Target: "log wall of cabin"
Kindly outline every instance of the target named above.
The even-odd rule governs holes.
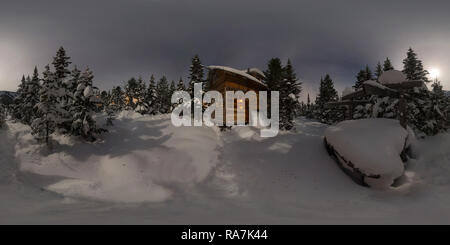
[[[243,91],[244,93],[248,91],[254,91],[257,96],[257,110],[259,110],[259,91],[267,89],[262,85],[256,85],[255,82],[247,78],[225,71],[219,70],[215,70],[211,75],[209,89],[211,90],[215,90],[221,93],[224,99],[223,104],[224,102],[224,122],[226,122],[226,99],[225,95],[226,91]],[[245,102],[245,122],[248,123],[249,121],[249,104],[247,99]],[[237,106],[238,108],[237,100],[235,100],[234,107],[234,117],[235,123],[237,120]]]

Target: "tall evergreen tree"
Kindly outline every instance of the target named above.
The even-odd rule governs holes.
[[[198,55],[196,55],[192,58],[191,65],[189,71],[189,82],[188,91],[187,91],[190,95],[192,100],[191,107],[191,111],[193,112],[197,110],[202,109],[203,105],[201,98],[200,100],[196,98],[195,99],[194,88],[194,84],[197,83],[202,83],[202,91],[199,93],[203,94],[205,88],[204,79],[204,73],[203,66]]]
[[[355,90],[356,89],[362,88],[362,84],[366,81],[369,80],[373,80],[373,76],[371,71],[368,65],[366,65],[365,69],[359,71],[359,72],[356,77],[357,80],[354,86]]]
[[[180,77],[179,82],[177,84],[176,90],[179,91],[184,91],[186,90],[183,79]]]
[[[115,112],[118,112],[124,109],[125,105],[125,102],[124,93],[121,87],[119,86],[115,87],[114,86],[111,92],[110,100],[109,105],[110,103],[110,109]]]
[[[22,121],[22,119],[24,116],[23,107],[23,103],[26,89],[27,85],[27,82],[24,74],[21,79],[20,83],[16,92],[16,95],[13,102],[12,115],[13,118],[17,120]]]
[[[387,59],[384,61],[383,67],[383,71],[395,70],[394,69],[394,68],[389,58],[385,58]]]
[[[153,115],[157,114],[159,110],[158,109],[157,99],[156,84],[154,75],[151,75],[148,88],[147,89],[145,100],[147,105],[148,111],[148,113]]]
[[[406,76],[408,80],[421,80],[425,82],[429,82],[428,75],[428,71],[423,69],[422,61],[417,58],[417,54],[414,52],[412,48],[409,48],[407,52],[407,56],[403,61],[404,67],[402,71]]]
[[[55,69],[55,79],[56,79],[58,83],[62,83],[64,78],[66,78],[70,73],[70,69],[69,71],[68,66],[71,64],[70,59],[71,58],[66,55],[66,52],[63,47],[60,47],[56,55],[53,59],[52,63]]]
[[[37,117],[36,111],[34,108],[39,101],[39,95],[40,85],[39,83],[40,81],[38,72],[37,67],[35,67],[33,73],[32,79],[28,78],[26,80],[26,85],[23,91],[22,105],[21,108],[23,114],[22,121],[24,123],[28,125],[31,125],[32,121]]]
[[[290,60],[288,60],[286,65],[283,69],[283,77],[281,81],[280,92],[280,128],[286,130],[291,130],[294,126],[294,119],[300,107],[299,99],[301,91],[301,84],[298,80],[295,73]]]
[[[139,113],[144,114],[148,112],[148,108],[146,102],[145,104],[146,91],[146,87],[145,83],[141,77],[139,77],[137,81],[137,83],[136,88],[134,93],[135,105],[135,111]]]
[[[49,144],[50,135],[55,131],[56,126],[59,122],[58,121],[58,113],[60,109],[58,101],[59,89],[57,82],[56,77],[50,70],[49,64],[47,65],[43,73],[42,84],[41,88],[39,92],[39,101],[36,106],[37,112],[39,116],[34,120],[31,126],[32,128],[32,134],[39,140],[44,140],[48,146]]]
[[[191,98],[194,98],[194,84],[197,83],[203,83],[204,81],[204,73],[203,66],[198,55],[196,55],[192,58],[191,63],[191,65],[189,71],[189,82],[188,91],[190,94]]]
[[[171,103],[170,102],[169,90],[169,86],[167,78],[164,75],[158,82],[156,88],[156,103],[158,110],[158,112],[164,114],[169,112],[170,110]]]
[[[320,84],[319,93],[316,98],[316,106],[315,117],[323,122],[328,123],[332,123],[341,119],[342,119],[343,115],[338,111],[327,108],[326,105],[328,102],[337,101],[338,99],[338,94],[335,88],[334,89],[334,84],[330,76],[327,74],[323,79],[321,78]]]
[[[133,77],[129,79],[125,85],[125,98],[126,102],[125,109],[130,110],[135,110],[136,106],[136,94],[139,87],[137,80]]]
[[[378,82],[379,77],[381,76],[383,72],[383,68],[380,62],[378,62],[375,69],[375,76]]]
[[[58,114],[59,118],[59,124],[56,126],[63,132],[70,132],[71,122],[72,116],[69,114],[71,103],[72,94],[68,91],[66,78],[70,75],[71,72],[68,68],[71,63],[70,61],[70,57],[67,56],[64,48],[60,47],[57,52],[55,57],[53,57],[53,65],[55,70],[54,75],[55,80],[58,87],[58,103],[60,103],[60,110]]]
[[[266,82],[269,91],[279,91],[281,86],[281,83],[283,79],[283,69],[281,61],[279,58],[272,58],[268,63],[268,67],[266,71],[264,71],[264,73],[266,78]]]

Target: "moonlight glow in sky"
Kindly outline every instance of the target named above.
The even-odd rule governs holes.
[[[21,76],[31,73],[36,64],[41,72],[60,46],[64,46],[73,63],[82,68],[88,66],[94,71],[96,84],[102,89],[109,89],[113,86],[121,84],[131,76],[141,76],[147,81],[152,73],[158,77],[164,74],[170,79],[177,80],[182,76],[186,80],[191,57],[198,54],[205,65],[224,65],[242,69],[250,67],[266,68],[267,61],[273,57],[280,57],[284,62],[290,58],[303,85],[302,99],[309,92],[313,98],[318,88],[320,77],[329,72],[339,91],[354,84],[356,73],[368,63],[373,70],[378,61],[383,61],[387,56],[391,59],[396,69],[400,69],[407,50],[410,46],[417,52],[426,69],[440,67],[439,79],[446,89],[450,89],[450,58],[449,1],[417,1],[413,0],[385,1],[363,1],[359,0],[331,1],[318,0],[296,1],[281,0],[277,1],[257,0],[238,1],[198,0],[131,0],[127,1],[101,0],[92,1],[82,0],[65,1],[55,0],[29,1],[19,0],[2,0],[0,8],[0,90],[16,90]]]

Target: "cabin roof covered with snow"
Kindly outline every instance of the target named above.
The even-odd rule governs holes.
[[[248,70],[240,70],[229,67],[223,66],[208,66],[207,68],[211,70],[222,70],[236,74],[247,78],[262,85],[266,86],[267,85],[257,78],[251,75],[246,72]],[[253,68],[251,69],[255,69],[257,68]],[[258,70],[258,71],[262,73],[262,72]]]

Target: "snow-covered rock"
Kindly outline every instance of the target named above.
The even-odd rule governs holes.
[[[359,171],[366,176],[375,176],[373,177],[365,177],[364,182],[372,187],[379,188],[386,188],[392,185],[395,180],[404,174],[404,165],[400,156],[405,147],[409,132],[401,127],[398,120],[377,118],[374,119],[365,119],[344,121],[334,126],[327,128],[325,132],[325,139],[342,158],[339,159],[343,166],[351,171]]]
[[[407,80],[407,79],[406,75],[402,72],[397,70],[390,70],[382,73],[378,80],[381,84],[390,84],[401,83]]]

